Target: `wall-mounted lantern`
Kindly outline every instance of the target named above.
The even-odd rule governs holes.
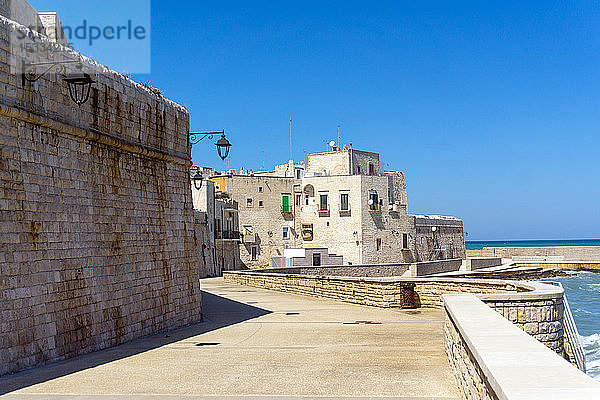
[[[230,149],[232,145],[227,139],[225,135],[224,130],[223,131],[213,132],[189,132],[189,139],[192,146],[199,143],[201,141],[206,138],[213,139],[214,135],[221,134],[221,138],[214,144],[216,145],[219,157],[225,160],[229,155]]]
[[[197,189],[195,190],[200,190],[202,186],[203,182],[203,178],[202,173],[201,175],[199,171],[190,179],[192,179],[194,186]]]
[[[69,74],[62,79],[68,84],[71,99],[79,106],[85,103],[89,98],[91,85],[94,81],[89,74],[83,72],[83,65],[80,60],[66,60],[30,63],[22,61],[22,86],[24,87],[27,82],[34,83],[55,67],[58,73],[65,74],[65,65],[70,64],[76,64],[77,72]],[[38,67],[45,67],[46,69],[40,73],[37,72]]]
[[[74,102],[80,106],[86,102],[89,98],[91,86],[94,81],[89,74],[83,72],[83,65],[79,63],[76,67],[78,71],[70,74],[63,79],[67,84],[69,89],[69,93],[71,98]]]

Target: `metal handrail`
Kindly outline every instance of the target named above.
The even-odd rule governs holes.
[[[566,332],[571,345],[577,367],[583,372],[586,373],[586,366],[585,353],[579,339],[579,335],[571,310],[565,293],[563,293],[563,300],[564,310],[563,323],[565,331]],[[560,282],[550,281],[542,281],[544,282],[564,288]]]

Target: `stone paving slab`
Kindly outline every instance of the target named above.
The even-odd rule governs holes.
[[[253,398],[327,397],[344,398],[459,399],[459,393],[444,350],[442,329],[444,312],[437,310],[405,310],[383,309],[299,296],[224,283],[221,278],[201,280],[205,322],[186,328],[128,343],[124,345],[0,378],[0,393],[8,393],[1,398],[26,399],[158,399],[229,398],[236,397]]]

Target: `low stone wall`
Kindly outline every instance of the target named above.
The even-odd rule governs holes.
[[[467,266],[467,271],[474,271],[479,269],[493,267],[502,265],[502,258],[498,257],[475,257],[473,258],[469,258],[466,260]]]
[[[458,382],[464,399],[526,399],[530,400],[555,398],[566,399],[585,399],[600,398],[600,384],[584,374],[565,360],[552,352],[511,323],[494,312],[475,296],[469,295],[444,295],[446,320],[444,328],[445,346],[450,363]],[[537,287],[540,297],[549,296],[563,291],[558,288],[553,289],[543,285]]]
[[[458,271],[461,267],[463,260],[461,259],[450,259],[448,260],[442,260],[426,262],[422,262],[411,264],[411,276],[416,277],[426,276],[436,274],[447,272],[451,272]]]
[[[411,264],[405,263],[398,264],[383,264],[361,265],[326,265],[315,267],[300,266],[296,267],[259,269],[254,271],[258,273],[268,273],[291,274],[321,276],[336,276],[359,277],[380,277],[401,276],[409,270]]]
[[[592,261],[600,262],[600,246],[557,246],[555,247],[485,247],[480,250],[467,250],[467,257],[496,257],[509,258],[522,257],[524,262],[528,260],[525,258],[530,258],[530,261],[542,261],[546,260],[557,261]],[[532,260],[533,256],[538,260]]]
[[[448,356],[451,367],[457,379],[462,394],[464,399],[498,400],[498,398],[472,353],[469,349],[469,347],[459,333],[454,323],[450,318],[446,318],[444,328],[445,349]]]
[[[283,268],[270,268],[254,270],[255,272],[264,273],[299,274],[301,275],[322,276],[361,277],[391,277],[408,276],[417,277],[426,276],[439,273],[458,271],[461,267],[464,260],[460,259],[452,259],[448,260],[441,260],[413,263],[366,264],[356,265],[333,265],[311,266],[302,266]]]

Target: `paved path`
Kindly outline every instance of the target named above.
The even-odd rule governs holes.
[[[34,369],[0,379],[0,393],[11,392],[5,397],[20,399],[183,399],[192,399],[200,396],[231,397],[239,396],[384,397],[431,399],[458,399],[459,395],[443,347],[442,327],[443,313],[435,310],[406,311],[375,308],[298,296],[224,283],[221,278],[202,280],[205,322],[191,327],[139,340],[120,346]],[[373,321],[379,324],[352,324],[356,321]]]

